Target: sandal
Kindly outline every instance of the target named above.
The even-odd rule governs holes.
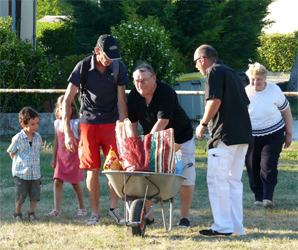
[[[79,209],[77,215],[78,216],[86,216],[87,214],[87,213],[86,209]]]
[[[20,221],[23,220],[22,213],[16,213],[16,211],[13,215],[13,217],[16,221]]]
[[[55,210],[56,209],[52,210],[49,214],[48,212],[47,216],[52,217],[59,217],[61,213],[61,211]]]
[[[29,221],[38,221],[40,220],[36,217],[35,212],[31,212],[29,213],[28,211],[28,217]]]

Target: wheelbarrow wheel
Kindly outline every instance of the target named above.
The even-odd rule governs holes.
[[[129,221],[132,222],[140,222],[144,217],[146,213],[145,207],[143,213],[142,210],[143,204],[143,200],[139,199],[138,200],[134,200],[131,205],[129,215]],[[146,227],[146,220],[139,225],[134,227],[130,227],[131,232],[132,236],[144,236]]]

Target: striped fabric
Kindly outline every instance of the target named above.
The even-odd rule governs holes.
[[[16,176],[21,179],[28,180],[35,180],[41,178],[40,169],[40,153],[43,147],[42,144],[42,139],[40,135],[36,132],[35,132],[32,143],[32,146],[30,147],[28,138],[24,130],[22,130],[12,138],[12,142],[7,151],[9,153],[15,153],[12,166],[12,173],[13,177]]]
[[[150,162],[149,167],[149,172],[175,173],[174,165],[175,167],[175,156],[174,137],[174,133],[173,129],[167,129],[153,134],[151,140]]]
[[[278,106],[278,109],[281,111],[285,110],[288,106],[289,104],[288,100],[286,98],[284,102],[281,106]]]
[[[150,172],[175,173],[175,157],[174,134],[174,130],[172,128],[143,136],[132,137],[123,139],[120,143],[120,158],[122,162],[123,170],[128,171],[143,171]]]
[[[254,130],[253,128],[252,132],[253,136],[261,136],[270,134],[275,132],[279,130],[285,126],[285,124],[283,118],[281,118],[279,122],[272,126],[267,128],[257,130],[257,129]]]

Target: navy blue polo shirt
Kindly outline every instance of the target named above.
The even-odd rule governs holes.
[[[117,89],[115,83],[113,72],[113,64],[107,67],[103,74],[97,69],[94,60],[94,55],[93,55],[88,73],[85,87],[87,99],[86,106],[80,119],[80,123],[91,124],[102,124],[115,123],[119,118],[118,110],[117,105]],[[80,72],[82,64],[81,60],[75,67],[68,79],[69,82],[73,84],[77,87],[79,87],[81,77]],[[126,67],[123,63],[119,61],[119,72],[117,85],[122,86],[129,84]]]

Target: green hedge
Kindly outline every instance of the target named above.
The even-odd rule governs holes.
[[[77,55],[67,56],[62,60],[60,65],[61,67],[60,75],[61,77],[61,83],[60,85],[65,88],[66,88],[68,84],[67,80],[72,71],[78,62],[88,56],[88,54],[84,54],[80,55]]]
[[[260,37],[260,47],[257,48],[258,58],[259,62],[265,66],[269,70],[275,72],[290,72],[294,62],[298,47],[298,31],[288,34],[281,34],[277,33],[273,34],[263,34]]]
[[[56,88],[59,81],[59,72],[60,68],[58,58],[46,56],[43,49],[39,47],[35,49],[29,39],[22,40],[18,39],[17,33],[11,31],[11,24],[12,20],[10,16],[7,20],[0,17],[0,69],[0,88],[7,89],[33,89]],[[6,112],[10,113],[14,112],[18,112],[25,106],[31,106],[38,111],[43,111],[49,97],[45,94],[34,94],[12,93],[4,93],[0,95],[0,112]]]
[[[37,34],[36,32],[37,39],[37,43],[39,46],[43,46],[47,55],[54,55],[59,57],[59,59],[63,59],[65,56],[69,56],[77,53],[76,52],[76,36],[70,21],[51,23],[37,21]]]

